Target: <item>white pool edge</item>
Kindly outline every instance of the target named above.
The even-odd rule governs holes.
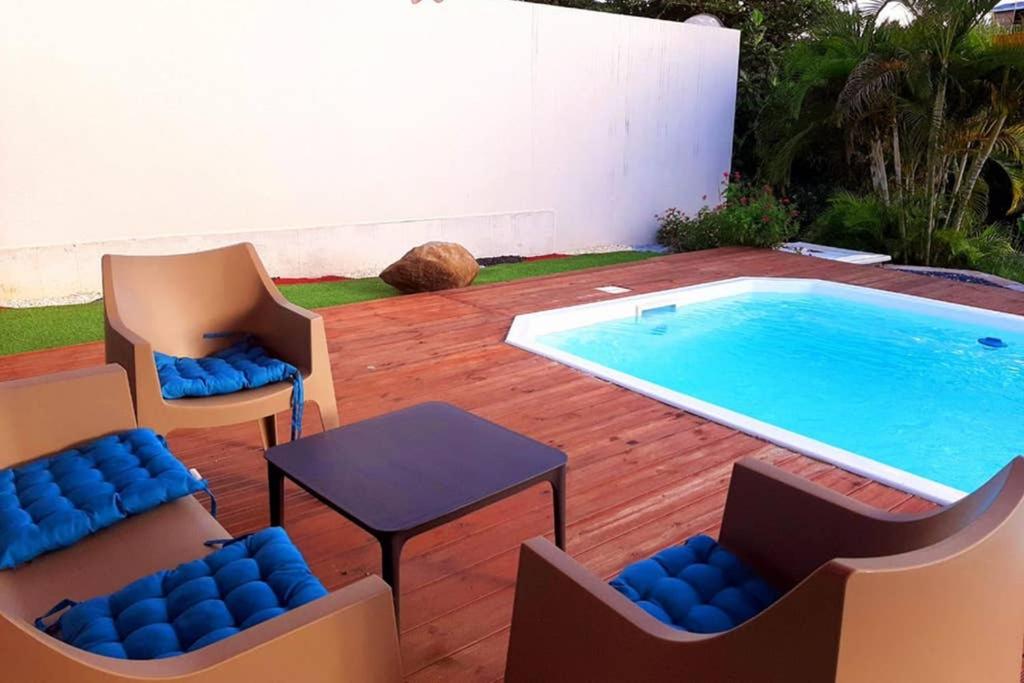
[[[538,343],[537,338],[543,335],[613,319],[620,319],[647,309],[672,304],[688,303],[755,291],[827,293],[858,301],[867,302],[969,322],[982,323],[1003,329],[1024,329],[1024,317],[1011,314],[909,295],[827,281],[805,279],[744,277],[722,280],[658,292],[611,299],[516,316],[506,337],[506,343],[547,358],[688,412],[838,467],[940,504],[953,503],[965,496],[965,492],[865,457],[624,373],[567,352]]]

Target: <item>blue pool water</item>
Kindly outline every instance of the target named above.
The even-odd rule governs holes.
[[[538,342],[647,381],[963,491],[974,490],[1015,456],[1024,452],[1024,332],[999,329],[822,294],[764,293],[733,296],[645,313],[644,317],[610,321],[538,337]],[[1005,348],[989,348],[977,340],[991,336],[1005,341]]]

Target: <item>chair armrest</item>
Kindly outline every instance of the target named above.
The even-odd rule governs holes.
[[[647,680],[649,672],[643,670],[644,664],[660,659],[657,650],[677,639],[688,640],[699,638],[672,629],[651,618],[609,586],[543,538],[527,541],[521,548],[505,678],[509,683],[580,680]]]
[[[521,551],[506,673],[508,683],[560,683],[564,681],[629,681],[638,683],[671,680],[700,681],[704,683],[763,680],[797,682],[831,680],[837,654],[844,577],[827,569],[755,618],[728,632],[710,635],[694,634],[671,627],[655,619],[543,538],[524,543]]]
[[[877,509],[755,459],[747,458],[736,463],[733,468],[719,541],[760,571],[765,578],[783,589],[791,588],[822,565],[836,558],[853,558],[895,554],[921,547],[931,541],[930,534],[922,534],[919,522],[931,515],[898,515]]]
[[[197,671],[183,679],[193,683],[248,682],[265,680],[300,681],[311,683],[367,682],[398,683],[402,676],[399,644],[391,588],[377,576],[371,576],[320,599],[246,631],[235,637],[198,651]]]
[[[390,589],[379,577],[371,576],[288,613],[194,652],[162,660],[134,661],[115,660],[85,652],[51,639],[26,624],[13,625],[29,637],[21,639],[20,656],[9,660],[11,680],[67,680],[81,683],[249,683],[301,681],[305,683],[398,683],[401,679],[401,665],[398,640]],[[0,621],[0,652],[11,634]]]
[[[108,304],[105,308],[105,362],[120,365],[127,373],[130,390],[138,412],[139,402],[157,401],[162,399],[152,345],[140,335],[131,330],[126,326]]]
[[[252,267],[263,287],[263,302],[249,322],[247,329],[255,333],[274,354],[299,368],[303,372],[311,375],[319,370],[315,348],[326,348],[326,338],[322,317],[318,314],[295,305],[286,299],[267,272],[253,245],[244,242]]]
[[[273,354],[297,367],[305,374],[310,375],[322,369],[318,367],[316,348],[319,343],[320,348],[326,349],[326,339],[322,317],[279,298],[268,299],[249,327]]]

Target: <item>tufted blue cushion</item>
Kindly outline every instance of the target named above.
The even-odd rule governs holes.
[[[124,519],[186,495],[207,490],[206,482],[196,480],[170,452],[162,438],[149,429],[138,429],[104,437],[73,449],[10,469],[0,471],[0,570],[19,565],[47,552],[72,545],[88,535]]]
[[[707,536],[701,535],[689,539],[684,545],[667,548],[651,558],[629,565],[610,585],[660,621],[686,631],[698,633],[713,633],[725,631],[735,627],[754,616],[777,600],[780,593],[757,576],[734,555]]]
[[[58,623],[58,637],[71,645],[97,654],[124,659],[153,659],[169,657],[199,649],[326,595],[326,591],[282,528],[272,527],[231,543],[201,559],[144,577],[114,593],[77,604],[64,613]]]
[[[234,393],[283,381],[291,381],[293,385],[292,408],[292,437],[297,439],[301,432],[303,397],[302,375],[295,366],[273,357],[248,334],[241,341],[210,356],[199,358],[177,357],[155,352],[154,356],[163,398],[168,400],[211,396]]]

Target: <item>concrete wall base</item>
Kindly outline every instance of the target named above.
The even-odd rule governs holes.
[[[100,258],[104,254],[161,254],[191,252],[241,242],[253,242],[271,275],[277,277],[320,277],[330,275],[353,277],[374,276],[414,246],[430,240],[459,242],[478,258],[513,254],[525,256],[544,255],[555,251],[556,223],[553,211],[525,211],[515,213],[292,229],[150,238],[0,250],[0,306],[19,307],[84,302],[99,298],[101,290]]]

